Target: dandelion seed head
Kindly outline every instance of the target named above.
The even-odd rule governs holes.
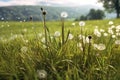
[[[112,25],[115,23],[113,21],[108,21],[110,22],[107,24]]]
[[[47,78],[47,72],[44,70],[37,70],[37,74],[39,79],[43,79]]]
[[[120,40],[116,40],[115,43],[116,45],[120,45]]]
[[[108,33],[107,33],[102,34],[106,37],[107,35],[108,37]]]
[[[60,35],[61,35],[59,31],[57,31],[54,33],[54,37],[60,37]]]
[[[100,44],[97,45],[97,49],[100,50],[105,50],[106,48],[105,44],[100,43]]]
[[[66,12],[62,12],[61,15],[62,18],[67,18],[68,17],[68,13]]]
[[[84,21],[80,21],[79,24],[79,26],[85,26],[85,22]]]
[[[69,40],[73,39],[74,36],[71,34],[69,34],[68,37]]]
[[[21,48],[21,52],[23,53],[26,53],[28,51],[28,47],[24,46]]]

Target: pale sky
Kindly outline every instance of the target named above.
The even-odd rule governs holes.
[[[39,5],[45,3],[47,5],[51,5],[55,6],[53,4],[63,5],[70,6],[75,6],[88,5],[92,5],[102,7],[102,4],[97,2],[99,0],[0,0],[0,6],[7,6],[20,5]]]

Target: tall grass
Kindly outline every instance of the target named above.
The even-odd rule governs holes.
[[[0,22],[0,75],[0,80],[119,80],[120,78],[120,44],[115,44],[115,40],[120,40],[120,36],[116,36],[116,38],[112,38],[113,34],[108,33],[107,28],[113,26],[108,24],[109,20],[104,20],[106,21],[87,21],[85,26],[82,27],[85,28],[81,31],[79,24],[79,22],[74,22],[77,25],[73,26],[71,25],[73,22],[65,22],[62,26],[60,22],[46,22],[47,28],[48,28],[50,33],[46,36],[50,38],[46,41],[44,40],[45,36],[44,29],[42,22],[7,22],[9,23],[4,22]],[[100,32],[102,36],[98,37],[94,32],[95,26],[98,26],[98,30],[100,29],[104,29],[105,31],[104,33]],[[61,34],[62,32],[61,27],[64,26],[64,29],[63,35],[57,37],[55,35],[54,37],[54,32],[58,30]],[[114,24],[115,27],[119,25],[119,20],[113,20]],[[104,36],[105,32],[106,32],[107,32],[108,36]],[[71,36],[68,34],[71,34],[75,37],[71,38],[70,39]],[[115,35],[115,28],[113,28],[114,33]],[[94,45],[95,43],[97,46],[96,48]],[[86,38],[88,38],[88,41],[86,41]],[[63,36],[64,34],[64,40],[63,40]],[[46,44],[47,41],[47,46]],[[105,49],[104,47],[105,44]]]

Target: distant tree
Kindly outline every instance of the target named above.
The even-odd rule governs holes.
[[[99,10],[91,9],[87,16],[87,19],[94,20],[99,19],[103,19],[105,16],[104,11],[97,9]]]
[[[105,11],[111,12],[116,11],[117,16],[115,17],[118,18],[120,17],[120,0],[98,0],[98,2],[102,2],[103,3],[103,7],[107,10]]]
[[[81,17],[80,15],[80,20],[87,20],[87,17],[83,15]]]

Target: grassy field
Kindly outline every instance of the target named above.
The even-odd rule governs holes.
[[[78,22],[66,21],[62,23],[60,22],[62,21],[52,21],[46,22],[47,29],[44,27],[43,22],[0,22],[0,80],[120,80],[120,19],[116,19],[112,20],[96,20],[83,22],[83,21]],[[64,32],[63,34],[63,29],[60,28],[64,26]],[[46,34],[45,32],[46,29]]]

